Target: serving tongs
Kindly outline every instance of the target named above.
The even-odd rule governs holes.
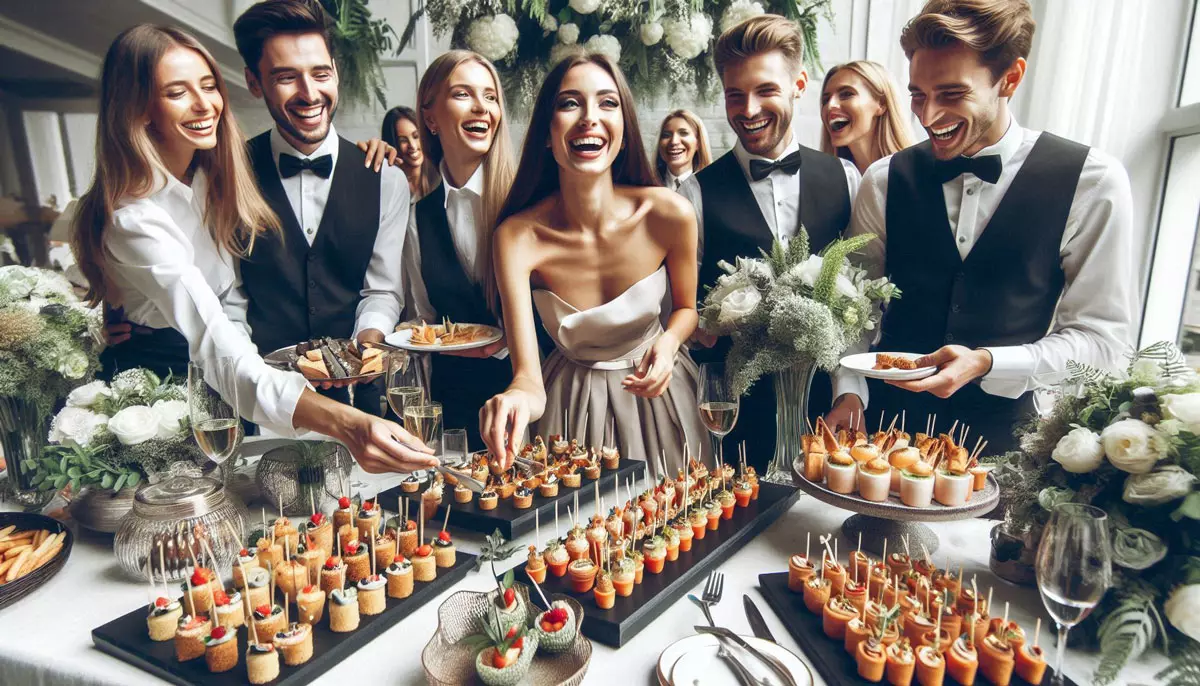
[[[443,464],[439,464],[434,468],[444,476],[446,481],[455,485],[461,484],[465,486],[475,494],[480,494],[485,490],[486,485],[468,474],[455,470]]]

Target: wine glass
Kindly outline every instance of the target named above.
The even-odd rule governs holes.
[[[199,362],[188,362],[188,402],[192,433],[201,451],[214,463],[221,464],[234,454],[240,445],[242,437],[241,420],[235,358],[224,357]]]
[[[700,370],[698,400],[699,412],[703,423],[711,434],[716,445],[715,454],[719,470],[723,462],[723,438],[732,431],[736,423],[739,409],[739,400],[726,380],[724,364],[706,363],[701,365]]]
[[[434,450],[435,455],[439,452],[442,430],[442,404],[437,402],[429,402],[422,405],[409,405],[404,408],[404,428],[412,435]]]
[[[1064,503],[1055,507],[1042,535],[1035,562],[1039,590],[1042,601],[1059,629],[1053,683],[1060,686],[1063,682],[1063,658],[1069,630],[1084,619],[1100,601],[1111,582],[1111,556],[1106,513],[1097,507],[1076,503]]]
[[[420,370],[420,362],[413,356],[403,352],[392,352],[386,358],[386,394],[388,403],[399,421],[403,421],[405,407],[412,405],[423,405],[428,398]]]

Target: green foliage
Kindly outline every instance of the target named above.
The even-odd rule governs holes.
[[[330,34],[339,77],[339,93],[345,103],[367,104],[373,96],[381,108],[387,108],[384,86],[386,82],[380,62],[380,54],[391,51],[394,45],[403,46],[403,42],[385,19],[374,19],[368,5],[369,0],[321,0],[322,5],[333,20]]]
[[[75,493],[85,486],[93,486],[118,491],[126,487],[137,487],[145,475],[139,465],[116,463],[107,458],[108,450],[96,452],[72,446],[48,446],[40,460],[29,457],[23,467],[33,473],[32,484],[41,491],[56,491],[68,487]]]
[[[813,298],[819,302],[832,306],[837,278],[841,271],[845,260],[849,255],[859,250],[875,238],[869,234],[832,242],[823,253],[824,260],[820,274],[813,289]]]
[[[1155,675],[1155,679],[1164,686],[1200,686],[1200,642],[1186,638],[1176,642],[1182,644],[1177,650],[1170,665]]]
[[[474,570],[479,572],[484,562],[504,561],[523,548],[520,544],[506,540],[497,527],[492,534],[488,535],[475,562]]]
[[[1128,586],[1119,593],[1115,607],[1106,613],[1098,632],[1101,659],[1093,676],[1094,682],[1099,686],[1105,686],[1115,680],[1127,662],[1139,656],[1154,643],[1156,636],[1161,634],[1166,642],[1166,634],[1161,617],[1155,606],[1157,594],[1153,587],[1143,583],[1135,583]]]

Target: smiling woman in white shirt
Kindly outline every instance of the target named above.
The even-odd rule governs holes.
[[[171,27],[139,25],[122,32],[108,49],[102,70],[96,172],[72,227],[72,248],[90,287],[89,300],[123,306],[129,322],[156,330],[151,336],[135,338],[115,349],[129,367],[158,353],[168,341],[200,365],[221,358],[235,359],[236,381],[209,380],[224,397],[237,394],[244,417],[286,435],[312,429],[344,442],[366,471],[404,471],[435,465],[427,449],[398,426],[317,395],[299,374],[267,367],[241,325],[232,320],[226,300],[237,288],[233,260],[251,251],[258,236],[280,230],[279,221],[258,192],[243,148],[242,135],[227,105],[227,89],[212,57],[192,36]]]
[[[496,312],[492,270],[492,235],[497,216],[511,186],[515,170],[502,88],[493,64],[471,51],[453,50],[436,58],[422,77],[417,96],[421,119],[421,137],[427,166],[440,171],[441,182],[415,205],[410,215],[403,270],[409,285],[410,318],[433,322],[446,318],[452,321],[500,325]],[[492,396],[504,390],[513,377],[503,340],[490,346],[451,357],[441,354],[432,355],[431,384],[433,397],[443,403],[444,427],[468,429],[469,445],[482,448],[477,419],[480,407]]]
[[[678,191],[683,182],[712,163],[711,152],[706,129],[697,115],[685,109],[679,109],[668,114],[664,119],[660,128],[655,167],[659,180],[669,189]]]

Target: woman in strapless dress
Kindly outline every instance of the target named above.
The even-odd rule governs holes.
[[[671,476],[684,464],[685,445],[695,456],[708,448],[696,405],[697,367],[681,346],[696,328],[697,224],[693,208],[681,196],[657,185],[645,154],[630,91],[620,70],[602,55],[579,55],[562,60],[547,77],[536,100],[519,168],[494,238],[495,275],[515,374],[509,389],[489,400],[481,411],[481,433],[490,451],[508,461],[522,447],[528,424],[539,434],[562,434],[587,446],[616,446],[624,457],[647,461],[655,477],[663,460]],[[534,307],[556,347],[543,366],[538,357]],[[664,328],[662,313],[665,302],[671,309]]]

